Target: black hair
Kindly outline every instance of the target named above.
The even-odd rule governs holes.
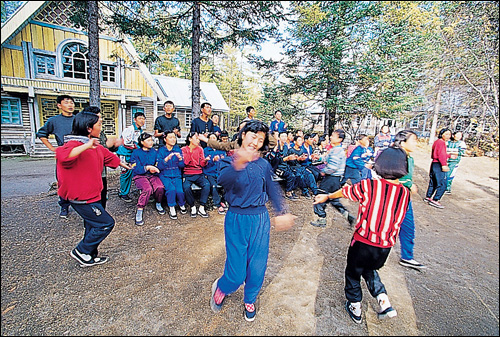
[[[164,102],[163,106],[164,108],[166,104],[171,104],[175,109],[175,104],[172,102],[174,101],[168,100]]]
[[[283,131],[279,133],[279,136],[281,136],[281,134],[286,134],[288,137],[288,132],[287,131]]]
[[[407,154],[403,149],[395,147],[389,147],[380,153],[375,160],[374,169],[377,174],[378,175],[385,179],[389,179],[391,180],[398,179],[408,174],[408,169]]]
[[[134,115],[134,119],[135,119],[140,116],[144,116],[145,118],[145,116],[144,112],[140,111],[136,112]]]
[[[247,114],[253,109],[255,108],[252,106],[247,106],[246,108],[246,112]]]
[[[303,138],[304,138],[304,141],[309,140],[307,139],[313,138],[311,134],[305,134]]]
[[[294,136],[294,142],[297,142],[297,139],[300,138],[304,139],[304,136],[303,136],[298,135]]]
[[[205,102],[201,104],[200,108],[203,109],[206,105],[211,106],[213,105],[209,104],[211,103]]]
[[[154,137],[150,134],[146,132],[142,133],[138,138],[138,144],[141,149],[143,146],[143,141],[148,140],[146,139]]]
[[[189,132],[185,139],[185,143],[187,147],[188,146],[190,145],[190,140],[194,135],[198,135],[198,132],[197,132],[191,131],[193,132]]]
[[[166,138],[168,134],[173,133],[175,134],[176,133],[172,130],[167,130],[163,132],[163,138]]]
[[[220,134],[220,137],[229,137],[229,135],[227,131],[226,130],[222,130]]]
[[[82,112],[76,115],[73,121],[72,128],[72,135],[76,135],[88,137],[90,133],[89,134],[88,128],[93,128],[95,124],[100,120],[96,113]]]
[[[344,130],[340,129],[337,129],[337,130],[332,131],[332,135],[333,133],[337,133],[338,137],[343,140],[345,139],[345,134]]]
[[[88,106],[86,107],[82,110],[80,111],[83,112],[98,114],[101,113],[101,109],[99,107],[95,106]]]
[[[219,136],[215,133],[209,133],[207,138],[210,138],[211,135],[214,135],[218,141],[220,140]]]
[[[444,128],[440,130],[438,136],[439,139],[441,139],[444,133],[448,131],[450,131],[451,134],[451,130],[448,128]]]
[[[401,145],[402,142],[407,142],[412,135],[413,135],[418,138],[418,137],[415,132],[414,132],[410,130],[401,130],[395,135],[392,147],[401,148],[402,148]]]
[[[57,102],[57,104],[59,104],[65,99],[69,99],[73,101],[73,103],[75,102],[73,97],[72,97],[68,95],[62,95],[58,96],[56,100]]]
[[[319,136],[318,142],[320,143],[326,140],[326,136],[324,135],[320,135],[322,136]]]
[[[366,137],[368,136],[365,134],[359,134],[356,138],[356,140],[360,141],[361,140]]]
[[[457,140],[455,138],[455,137],[457,133],[461,133],[462,135],[462,139],[463,137],[463,132],[459,130],[455,130],[457,131],[452,132],[452,137],[450,139],[453,141]]]
[[[237,143],[240,147],[242,145],[243,137],[243,133],[251,132],[256,133],[261,132],[265,133],[264,142],[260,150],[261,151],[266,151],[268,150],[269,138],[268,139],[269,128],[267,125],[260,121],[256,120],[252,120],[247,122],[238,135]]]

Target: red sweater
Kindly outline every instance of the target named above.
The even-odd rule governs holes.
[[[447,161],[451,156],[451,155],[447,153],[447,151],[446,142],[442,139],[440,138],[433,143],[432,150],[432,155],[431,153],[432,161],[433,163],[438,162],[443,166],[444,166],[448,165]]]
[[[71,140],[56,149],[57,174],[58,182],[58,195],[67,200],[91,203],[101,200],[101,191],[103,187],[101,175],[104,165],[113,168],[119,167],[120,159],[114,154],[107,149],[100,145],[95,148],[86,150],[76,157],[68,158],[70,153],[74,148],[83,144],[82,142],[75,140]]]
[[[185,166],[183,172],[188,175],[201,174],[203,173],[202,168],[206,166],[208,162],[205,159],[203,148],[199,146],[192,150],[192,153],[189,146],[185,146],[180,150],[182,150],[183,158]]]
[[[394,246],[398,234],[400,229],[400,225],[404,219],[410,200],[410,190],[401,184],[395,184],[383,179],[366,179],[354,185],[346,185],[342,188],[343,196],[353,201],[359,202],[357,223],[353,237],[356,240],[372,246],[387,248]]]

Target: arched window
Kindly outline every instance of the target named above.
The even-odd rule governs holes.
[[[89,79],[89,71],[88,48],[84,44],[76,42],[71,42],[62,47],[62,61],[63,77],[67,78],[84,79]]]

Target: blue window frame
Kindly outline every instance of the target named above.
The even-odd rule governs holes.
[[[51,75],[55,76],[55,68],[56,58],[52,56],[39,55],[35,55],[35,70],[37,74],[40,74]]]
[[[20,98],[1,98],[1,124],[7,124],[22,125],[21,107]]]

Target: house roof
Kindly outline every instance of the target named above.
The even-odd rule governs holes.
[[[166,98],[166,100],[170,100],[175,103],[176,108],[181,108],[192,109],[192,99],[191,80],[164,76],[160,75],[153,75],[154,80],[155,79]],[[229,108],[215,83],[204,82],[200,82],[201,93],[200,97],[201,103],[206,102],[211,103],[213,111],[228,112]]]

